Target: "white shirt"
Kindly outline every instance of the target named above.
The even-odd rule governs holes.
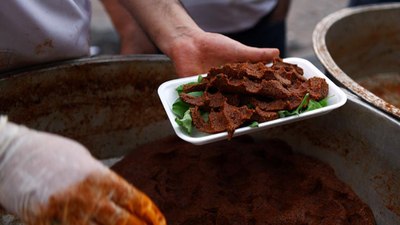
[[[182,3],[197,24],[205,31],[223,33],[228,33],[241,31],[252,27],[264,16],[271,12],[277,4],[278,0],[181,0]]]
[[[90,0],[2,0],[0,8],[0,72],[2,72],[19,67],[59,60],[81,57],[89,54],[89,30],[91,13]]]

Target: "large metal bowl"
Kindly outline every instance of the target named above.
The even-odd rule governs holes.
[[[313,33],[313,42],[314,50],[318,58],[331,76],[342,85],[356,94],[369,103],[400,120],[400,7],[400,3],[395,4],[386,4],[374,5],[342,9],[326,17],[318,23]]]
[[[0,114],[7,114],[12,121],[37,129],[60,134],[78,140],[89,148],[93,155],[107,163],[114,161],[134,150],[138,145],[161,139],[174,133],[159,99],[156,90],[162,82],[176,77],[171,62],[164,56],[123,56],[96,58],[72,61],[10,75],[0,81]],[[338,177],[350,186],[371,208],[379,225],[391,225],[400,224],[400,138],[400,123],[387,115],[349,95],[347,103],[342,107],[320,117],[274,128],[252,134],[255,139],[278,138],[288,143],[294,150],[321,160],[329,164],[335,171]],[[0,212],[0,224],[19,224],[14,217]]]

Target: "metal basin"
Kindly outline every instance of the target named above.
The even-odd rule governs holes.
[[[155,135],[162,133],[156,126],[159,121],[163,121],[166,117],[155,90],[158,85],[167,80],[173,78],[175,73],[172,65],[168,58],[160,55],[153,56],[113,57],[104,57],[75,60],[14,74],[8,74],[6,78],[0,80],[0,114],[7,114],[10,120],[38,129],[60,134],[77,140],[93,149],[93,154],[102,159],[121,155],[147,140],[148,133]]]
[[[313,35],[313,44],[315,53],[330,75],[337,81],[345,87],[369,103],[400,120],[400,24],[399,20],[400,16],[400,3],[394,4],[385,4],[342,9],[326,17],[316,25]]]
[[[174,134],[156,92],[158,86],[165,81],[175,77],[171,62],[163,56],[126,56],[124,57],[106,57],[72,61],[19,73],[0,80],[0,113],[7,114],[12,121],[37,129],[56,133],[76,139],[88,147],[93,155],[107,163],[117,160],[140,145]],[[347,103],[342,107],[322,116],[252,134],[256,139],[279,138],[292,146],[293,150],[319,159],[329,164],[335,171],[338,177],[350,186],[371,208],[379,225],[400,224],[400,138],[400,123],[392,118],[361,101],[350,94]],[[20,224],[14,217],[0,212],[0,224]]]

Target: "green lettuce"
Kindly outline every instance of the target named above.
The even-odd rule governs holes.
[[[184,102],[179,98],[173,103],[172,108],[173,113],[177,116],[175,119],[176,123],[185,131],[189,134],[191,134],[192,130],[192,118],[189,110],[190,106],[188,103]],[[192,82],[178,86],[176,89],[178,96],[183,90],[183,86],[189,84],[194,84],[199,83],[201,82],[203,78],[202,76],[198,76],[198,78],[197,82]],[[195,97],[199,97],[203,95],[203,91],[195,91],[197,92],[193,92],[187,93],[190,95]]]
[[[296,115],[298,115],[302,113],[310,111],[327,106],[328,104],[328,99],[327,97],[319,101],[316,101],[312,99],[310,99],[310,97],[309,93],[307,93],[302,100],[300,104],[296,109],[291,111],[285,110],[278,111],[279,117],[281,118]]]
[[[184,114],[182,118],[180,118],[176,117],[175,120],[178,125],[182,128],[185,129],[183,130],[189,134],[191,134],[192,130],[192,119],[189,108]]]

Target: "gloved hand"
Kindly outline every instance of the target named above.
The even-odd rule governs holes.
[[[60,136],[33,130],[8,122],[5,117],[0,117],[0,204],[7,210],[17,215],[27,224],[102,224],[106,225],[123,224],[166,224],[165,219],[158,209],[147,196],[128,183],[90,155],[90,154],[83,146],[76,142]]]

